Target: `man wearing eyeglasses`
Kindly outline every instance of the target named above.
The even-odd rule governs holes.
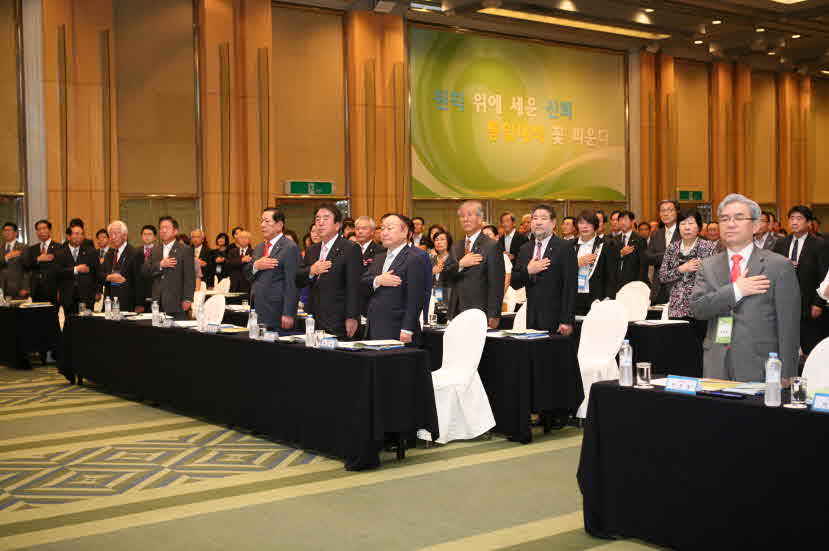
[[[699,271],[691,299],[691,308],[695,318],[708,320],[707,334],[703,343],[704,377],[748,382],[765,380],[764,367],[770,352],[777,352],[783,364],[782,374],[785,379],[798,375],[798,350],[800,338],[800,291],[793,264],[784,257],[755,246],[753,238],[758,229],[761,212],[758,203],[739,194],[729,194],[718,207],[718,214],[721,234],[726,250],[705,259]]]

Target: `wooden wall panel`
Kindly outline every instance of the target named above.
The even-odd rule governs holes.
[[[0,128],[0,192],[22,192],[20,147],[18,94],[17,88],[18,76],[17,62],[15,1],[0,2],[0,121],[4,121]]]
[[[827,152],[829,148],[829,80],[821,79],[815,79],[812,84],[812,99],[811,103],[812,117],[810,128],[811,137],[809,147],[809,185],[811,189],[811,202],[823,204],[829,204],[829,156]],[[828,220],[823,224],[829,224]]]
[[[747,167],[746,194],[759,203],[775,203],[777,199],[777,160],[778,156],[777,137],[777,96],[774,73],[756,72],[751,75],[751,106],[749,118],[747,143],[749,152]]]
[[[677,114],[676,182],[677,190],[702,191],[706,200],[710,196],[710,116],[710,98],[709,66],[703,63],[676,61],[675,66]]]

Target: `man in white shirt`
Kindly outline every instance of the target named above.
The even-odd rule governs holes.
[[[666,249],[674,242],[682,239],[677,229],[677,221],[680,210],[679,202],[673,200],[664,200],[659,202],[658,207],[662,227],[651,233],[650,243],[644,254],[645,265],[654,267],[653,273],[658,275]],[[651,287],[651,304],[665,304],[669,301],[671,285],[660,283],[658,277],[654,277]]]
[[[498,238],[500,249],[507,254],[509,260],[514,262],[520,249],[527,240],[526,236],[517,231],[515,215],[511,212],[507,211],[502,214],[500,218],[501,226],[503,230],[503,235]]]
[[[757,203],[739,194],[730,194],[719,205],[718,216],[726,251],[704,259],[698,272],[691,300],[691,309],[695,318],[709,320],[704,344],[704,377],[746,382],[765,380],[764,365],[771,352],[778,353],[783,365],[783,377],[788,378],[798,374],[798,349],[800,338],[800,290],[792,264],[780,255],[755,247],[753,241],[761,212]]]
[[[212,287],[214,282],[215,268],[215,264],[213,256],[213,252],[205,241],[205,234],[203,230],[199,229],[193,229],[190,235],[191,245],[193,249],[194,256],[201,269],[202,281],[206,282],[208,287]]]

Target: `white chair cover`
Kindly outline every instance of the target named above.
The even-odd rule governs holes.
[[[592,384],[600,381],[617,379],[619,370],[616,358],[627,330],[628,321],[627,316],[627,310],[623,304],[614,300],[606,300],[599,302],[595,302],[583,322],[577,356],[581,372],[584,390],[584,400],[578,410],[577,417],[582,418],[586,417],[589,394]]]
[[[627,284],[620,289],[616,296],[616,301],[623,303],[629,312],[628,321],[638,321],[645,320],[647,316],[647,311],[650,305],[650,289],[646,284],[640,281],[635,281]]]
[[[199,286],[199,291],[207,291],[208,289],[207,283],[205,281],[201,281],[200,288]]]
[[[221,280],[221,281],[214,285],[214,292],[218,294],[227,295],[230,291],[230,282],[231,284],[230,278],[225,278]]]
[[[221,324],[225,311],[226,302],[224,295],[214,295],[205,302],[205,314],[209,323],[216,324]]]
[[[520,307],[515,316],[513,325],[513,329],[520,330],[527,330],[527,304],[525,303]]]
[[[217,275],[214,275],[213,286],[214,290],[219,283],[219,279]]]
[[[819,286],[817,291],[819,296],[825,300],[829,300],[829,274],[828,272],[823,281]]]
[[[453,440],[474,438],[495,427],[495,420],[485,391],[477,371],[486,338],[487,326],[487,318],[482,310],[472,309],[464,312],[453,319],[444,333],[442,367],[432,374],[440,435],[436,442],[445,443]],[[430,431],[420,429],[417,437],[426,440],[433,440]]]
[[[195,318],[199,309],[199,306],[205,302],[206,294],[206,290],[199,290],[194,292],[194,298],[191,309],[191,313],[193,318]]]
[[[507,313],[511,313],[515,311],[515,307],[517,303],[517,293],[512,287],[508,287],[506,291],[504,296],[504,300],[506,307],[504,311]]]
[[[807,383],[808,393],[811,395],[816,392],[820,392],[824,393],[829,392],[829,338],[826,338],[818,343],[806,359],[802,376],[807,379]]]
[[[664,320],[668,320],[669,318],[669,309],[670,303],[666,304],[665,304],[661,314],[661,319]]]

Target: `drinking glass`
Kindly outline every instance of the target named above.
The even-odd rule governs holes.
[[[325,334],[325,330],[315,330],[314,348],[319,348],[321,344]]]
[[[85,316],[86,314],[86,305],[83,301],[78,304],[78,315],[81,316]]]
[[[433,327],[437,325],[437,314],[435,313],[430,313],[428,317],[428,325]]]
[[[798,409],[805,409],[807,406],[806,402],[807,400],[807,379],[802,377],[793,377],[791,380],[791,385],[790,389],[791,393],[791,400],[790,404],[787,404],[787,407]]]
[[[650,384],[651,380],[651,362],[636,362],[636,369],[637,383],[634,388],[649,389],[654,387]]]
[[[267,327],[266,324],[261,323],[259,324],[258,325],[258,340],[263,340],[265,339],[265,335],[267,331]]]

